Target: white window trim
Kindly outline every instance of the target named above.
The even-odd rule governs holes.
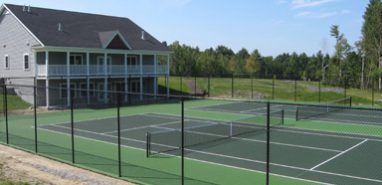
[[[8,54],[7,54],[5,55],[4,56],[4,66],[5,70],[10,70],[10,58]],[[9,61],[7,62],[6,59],[7,59]],[[7,64],[7,63],[8,63],[8,67]]]
[[[31,65],[30,57],[29,53],[24,53],[23,55],[23,59],[22,57],[24,71],[30,71],[31,69],[30,63]],[[28,68],[25,68],[25,56],[28,56]]]

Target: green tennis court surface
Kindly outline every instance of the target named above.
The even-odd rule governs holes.
[[[270,184],[284,184],[288,185],[311,184],[382,184],[382,161],[380,155],[382,151],[382,124],[379,112],[375,110],[350,109],[331,113],[321,116],[299,121],[295,121],[295,110],[299,105],[273,103],[270,107],[274,115],[270,121],[277,123],[271,128],[270,137]],[[196,100],[185,102],[185,144],[185,168],[186,184],[265,184],[266,157],[265,104],[260,102],[242,102],[215,100]],[[167,103],[121,107],[121,136],[122,178],[142,184],[181,184],[180,131],[181,124],[180,103]],[[71,128],[69,111],[38,112],[38,153],[50,157],[70,163],[73,159],[76,165],[113,176],[118,176],[118,133],[116,107],[106,109],[74,109],[74,157],[71,152]],[[9,121],[10,144],[23,149],[34,151],[33,116],[28,114],[10,114]],[[279,110],[285,110],[285,123],[279,124]],[[5,140],[4,128],[2,123],[0,139]],[[147,139],[147,134],[151,135],[149,143]],[[147,157],[148,142],[150,155]]]
[[[369,159],[370,155],[365,155],[363,160],[359,161],[359,156],[365,153],[374,153],[376,156],[382,152],[382,141],[374,138],[357,137],[333,134],[327,134],[294,129],[274,128],[271,133],[271,171],[275,174],[313,181],[335,184],[378,184],[382,182],[381,169],[381,163]],[[228,138],[214,142],[187,147],[187,158],[205,162],[205,165],[212,163],[250,170],[257,171],[264,171],[265,167],[265,131],[252,133],[241,136]],[[122,117],[121,124],[122,145],[144,150],[146,149],[146,132],[161,132],[165,133],[170,129],[179,129],[180,123],[179,117],[155,114],[144,114]],[[75,135],[105,142],[115,143],[117,135],[117,130],[108,124],[116,120],[108,119],[103,119],[99,120],[78,122],[75,127]],[[153,138],[152,145],[158,144],[162,145],[167,142],[175,149],[167,153],[174,156],[179,155],[179,150],[175,150],[180,146],[180,135],[172,135],[170,131],[166,142],[162,140],[165,135],[161,136],[161,141],[157,141]],[[70,123],[62,123],[43,126],[41,128],[54,132],[61,133],[70,134]],[[196,126],[208,122],[213,122],[213,120],[186,119],[186,125]],[[211,135],[212,131],[197,130],[199,132]],[[184,138],[191,140],[192,134]],[[215,134],[217,138],[222,136]]]

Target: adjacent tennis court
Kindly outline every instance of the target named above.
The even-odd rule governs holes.
[[[377,159],[382,151],[382,140],[375,137],[369,137],[346,134],[327,133],[290,128],[281,124],[275,124],[271,131],[271,175],[301,180],[307,184],[313,183],[324,184],[382,184],[382,162],[369,159]],[[202,162],[203,165],[197,167],[219,166],[242,170],[242,171],[265,172],[266,155],[265,126],[262,118],[234,122],[230,121],[219,121],[211,119],[201,119],[186,116],[185,123],[186,154],[187,160]],[[170,161],[179,157],[180,136],[180,117],[164,114],[145,113],[121,117],[121,129],[122,145],[127,147],[148,152],[151,159],[166,158]],[[114,125],[117,119],[111,118],[75,122],[74,136],[116,145],[118,131]],[[54,133],[70,135],[71,127],[70,123],[54,123],[41,126],[38,128]],[[253,111],[253,106],[244,107],[237,104],[216,105],[223,111],[224,107],[239,106],[245,114]],[[203,175],[212,180],[223,174],[211,173]],[[237,178],[235,175],[225,174],[229,178]],[[187,172],[193,172],[199,170],[190,168]],[[255,181],[262,182],[263,179],[247,179]],[[281,117],[275,116],[278,123]],[[171,162],[167,165],[179,165]],[[151,136],[149,140],[147,136],[148,132]],[[276,104],[274,108],[281,108]],[[200,109],[206,110],[206,106]],[[157,170],[161,170],[159,166]]]

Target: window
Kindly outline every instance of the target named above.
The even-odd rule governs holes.
[[[85,83],[81,83],[80,86],[81,87],[80,90],[81,91],[80,96],[83,97],[87,97],[87,84]]]
[[[62,99],[67,98],[67,87],[66,83],[64,83],[60,85],[60,98]]]
[[[79,54],[71,54],[70,57],[70,65],[84,65],[83,55]]]
[[[9,62],[9,56],[7,55],[6,54],[4,59],[5,61],[5,69],[8,69],[6,70],[10,69],[10,62],[9,64],[10,60]]]
[[[24,70],[30,70],[30,67],[29,54],[24,54]]]
[[[128,56],[127,59],[128,65],[138,65],[138,61],[137,56]]]

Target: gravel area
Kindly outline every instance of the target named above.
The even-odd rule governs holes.
[[[26,152],[2,145],[0,145],[0,178],[17,182],[25,182],[30,184],[47,185],[122,185],[132,185],[132,183],[113,178],[78,168],[56,161],[52,160]]]

